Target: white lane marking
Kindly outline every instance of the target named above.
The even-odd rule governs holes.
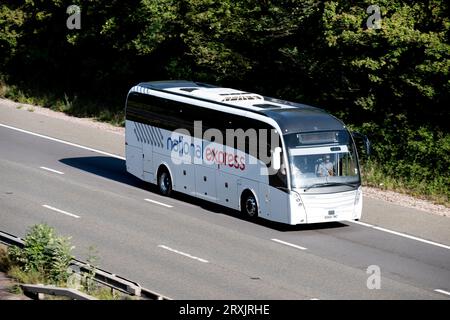
[[[63,172],[59,171],[49,168],[41,166],[40,168],[44,170],[45,170],[55,173],[62,175],[64,174]]]
[[[445,291],[445,290],[440,289],[436,289],[433,291],[440,293],[450,296],[450,292]]]
[[[289,246],[302,250],[307,250],[307,248],[303,247],[287,242],[277,239],[270,239],[275,242],[276,242]]]
[[[14,127],[3,124],[0,123],[0,127],[4,127],[13,130],[32,135],[46,139],[57,142],[76,147],[83,149],[112,157],[123,160],[125,160],[125,158],[117,155],[106,152],[92,148],[73,143],[59,139],[40,134]]]
[[[171,208],[174,206],[166,204],[161,202],[150,199],[143,199],[146,201],[157,204],[163,206],[170,208]]]
[[[309,300],[321,300],[317,298],[316,298],[312,298]]]
[[[347,221],[352,222],[356,224],[362,225],[368,227],[374,227],[373,225],[359,221],[349,220]]]
[[[175,253],[182,255],[195,260],[205,263],[209,263],[209,261],[198,257],[193,256],[187,253],[182,252],[171,248],[164,245],[158,245],[158,247],[162,248]]]
[[[346,221],[361,225],[381,231],[389,233],[403,237],[425,243],[436,246],[446,249],[450,250],[450,246],[435,242],[427,240],[417,237],[409,235],[399,232],[384,228],[376,226],[371,225],[366,223],[359,222],[359,221],[348,220]]]
[[[44,207],[50,210],[51,210],[70,216],[76,218],[80,218],[80,216],[64,211],[53,207],[45,204],[46,205],[41,205]]]

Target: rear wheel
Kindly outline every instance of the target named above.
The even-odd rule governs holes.
[[[257,217],[258,215],[258,208],[256,199],[252,192],[248,191],[246,191],[243,195],[241,201],[241,210],[244,215],[249,218],[253,219]]]
[[[167,169],[165,168],[164,168],[160,170],[158,177],[158,189],[161,194],[165,196],[170,196],[172,192],[172,183],[170,175]]]

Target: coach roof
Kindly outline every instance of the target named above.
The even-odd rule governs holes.
[[[225,106],[257,113],[273,119],[278,123],[283,134],[287,134],[297,132],[306,132],[328,130],[343,130],[345,127],[342,122],[322,109],[302,104],[261,96],[256,94],[229,88],[224,88],[202,83],[180,80],[174,80],[170,81],[157,81],[140,83],[139,86],[150,89],[175,94],[200,100],[213,102]]]
[[[300,132],[325,131],[328,130],[342,130],[346,128],[340,120],[320,109],[311,107],[309,108],[279,109],[280,110],[269,110],[262,112],[267,116],[275,120],[279,125],[282,131],[282,134],[286,134]]]

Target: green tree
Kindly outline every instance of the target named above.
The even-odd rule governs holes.
[[[422,192],[449,195],[448,129],[450,80],[450,22],[448,1],[379,0],[377,4],[381,10],[381,29],[373,29],[366,26],[370,15],[366,9],[374,3],[368,0],[301,1],[291,0],[223,0],[134,0],[128,1],[108,0],[39,0],[4,0],[0,6],[0,76],[23,91],[25,95],[47,95],[66,102],[64,110],[78,115],[97,116],[102,120],[123,114],[123,104],[128,88],[140,81],[180,78],[214,83],[323,107],[342,119],[350,126],[368,134],[374,145],[374,153],[371,162],[378,172]],[[66,25],[66,8],[73,4],[81,6],[81,30],[67,30]]]

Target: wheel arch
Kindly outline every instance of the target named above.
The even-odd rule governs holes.
[[[167,170],[167,171],[169,174],[172,182],[172,186],[174,186],[174,176],[171,170],[169,165],[165,162],[161,162],[158,166],[158,168],[156,172],[156,181],[158,181],[159,176],[162,171],[163,170]]]
[[[255,198],[258,211],[257,214],[259,215],[261,209],[259,203],[259,199],[257,194],[254,189],[255,188],[249,187],[244,187],[240,195],[239,202],[239,210],[242,210],[242,204],[244,195],[251,193],[254,197]]]

